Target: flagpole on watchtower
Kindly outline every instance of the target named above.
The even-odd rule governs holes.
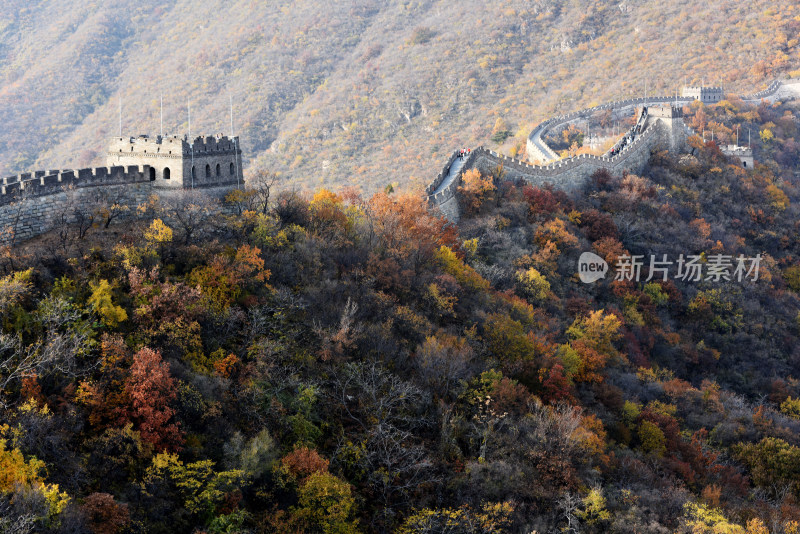
[[[191,129],[191,112],[190,99],[187,99],[188,124],[189,136],[189,141],[191,153],[191,188],[194,189],[194,185],[195,171],[194,166],[193,143]]]
[[[237,158],[238,154],[238,141],[234,134],[233,109],[232,95],[229,91],[230,117],[230,135],[234,145],[234,172],[236,173],[237,181],[237,188],[241,190],[241,182],[239,176],[238,162]]]
[[[230,134],[233,139],[234,136],[233,115],[233,111],[232,94],[229,93],[230,113]]]

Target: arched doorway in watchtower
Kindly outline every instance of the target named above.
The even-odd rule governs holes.
[[[217,163],[216,166],[216,176],[219,177],[221,172],[221,168],[219,163]]]
[[[235,171],[235,168],[233,163],[230,163],[229,170],[229,172],[231,176],[234,175]]]
[[[211,177],[211,168],[209,164],[206,165],[205,174],[207,178]]]
[[[193,181],[196,177],[195,166],[192,166],[191,171],[191,177]]]
[[[156,179],[156,169],[152,167],[150,167],[149,170],[149,177],[150,181],[155,181]]]
[[[170,169],[167,167],[166,167],[163,172],[163,177],[165,180],[169,180],[170,178]]]

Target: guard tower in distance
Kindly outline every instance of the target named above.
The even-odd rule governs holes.
[[[750,169],[754,168],[754,161],[752,148],[744,146],[732,145],[728,145],[720,148],[723,153],[727,156],[736,158],[739,161],[743,168]]]
[[[688,86],[682,88],[682,96],[685,98],[690,98],[701,101],[705,104],[711,104],[719,102],[725,98],[724,92],[722,87],[689,86]]]
[[[149,177],[156,187],[173,188],[207,187],[231,184],[243,184],[242,161],[239,137],[215,136],[199,136],[190,142],[186,136],[158,136],[151,138],[145,134],[137,137],[115,137],[111,139],[106,160],[106,166],[149,166]]]

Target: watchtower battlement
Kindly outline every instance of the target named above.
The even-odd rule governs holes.
[[[195,138],[191,146],[189,146],[190,150],[193,149],[195,153],[204,152],[227,152],[234,153],[238,146],[238,137],[230,138],[223,135],[219,135],[217,136],[200,136]]]
[[[230,183],[243,183],[241,150],[238,137],[230,137],[222,135],[210,136],[198,136],[190,142],[187,136],[154,136],[140,135],[136,137],[115,137],[110,140],[106,161],[107,166],[149,166],[149,178],[158,187],[174,188],[219,185]]]
[[[230,137],[223,135],[209,136],[203,135],[196,137],[190,144],[187,136],[180,136],[176,135],[151,137],[145,134],[134,137],[112,137],[109,147],[109,153],[139,154],[178,155],[182,154],[189,155],[194,151],[195,154],[216,153],[229,153],[234,154],[238,148],[238,137]]]
[[[154,136],[140,135],[135,137],[115,137],[110,140],[106,157],[107,166],[94,168],[36,171],[0,178],[0,229],[11,228],[12,241],[31,238],[75,218],[79,212],[92,212],[102,205],[122,204],[132,207],[144,204],[153,194],[166,197],[181,195],[184,189],[201,189],[208,195],[221,198],[233,188],[243,185],[242,156],[238,138],[219,135],[197,137],[190,142],[186,136]]]
[[[186,142],[185,136],[181,137],[176,135],[163,137],[161,136],[151,137],[147,135],[140,135],[136,137],[116,137],[112,138],[109,144],[108,152],[127,153],[134,153],[143,154],[147,153],[154,154],[159,154],[163,151],[166,154],[173,154],[178,155],[181,151],[183,146]]]

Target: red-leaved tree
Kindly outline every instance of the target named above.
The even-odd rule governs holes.
[[[177,423],[170,422],[175,412],[168,404],[176,397],[176,384],[169,372],[168,364],[163,361],[160,353],[145,347],[136,353],[125,384],[125,390],[130,401],[129,405],[120,409],[123,423],[132,422],[144,441],[151,443],[157,451],[169,450],[176,451],[180,449],[184,439]]]
[[[130,522],[130,515],[127,504],[116,503],[113,496],[107,493],[92,493],[86,499],[82,509],[89,523],[89,527],[94,534],[116,534],[125,528]]]

